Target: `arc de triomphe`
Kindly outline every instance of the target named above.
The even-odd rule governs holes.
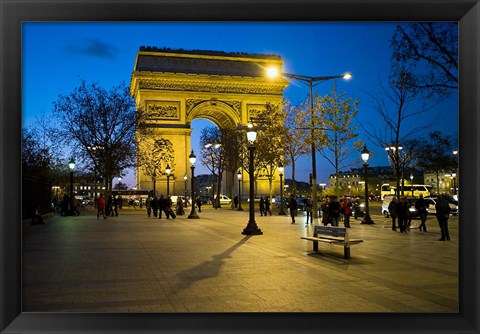
[[[165,170],[167,163],[172,168],[169,180],[170,194],[180,195],[184,194],[184,175],[190,176],[189,156],[191,149],[191,122],[195,119],[203,118],[211,121],[220,127],[242,125],[248,124],[250,117],[260,110],[264,109],[267,102],[281,105],[284,87],[289,83],[285,80],[269,80],[266,74],[266,68],[274,66],[280,70],[283,62],[280,56],[206,51],[191,51],[149,48],[142,47],[137,54],[134,70],[132,75],[130,88],[138,106],[147,113],[147,126],[159,160],[155,173],[156,193],[166,195],[167,177]],[[147,172],[144,167],[138,167],[136,173],[136,189],[153,189],[153,181],[152,172]],[[145,147],[138,144],[137,149],[140,154]],[[248,175],[244,173],[244,184],[248,185]]]

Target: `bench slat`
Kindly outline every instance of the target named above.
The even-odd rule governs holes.
[[[322,242],[337,245],[344,245],[344,257],[349,260],[350,256],[350,245],[358,244],[364,241],[360,239],[349,239],[347,230],[345,227],[321,226],[314,226],[314,231],[313,236],[305,236],[300,238],[302,239],[312,241],[314,246],[314,251],[318,251],[318,242]]]

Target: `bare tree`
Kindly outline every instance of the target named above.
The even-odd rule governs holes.
[[[418,90],[429,97],[436,95],[442,97],[447,96],[458,89],[458,23],[454,22],[417,22],[398,25],[391,41],[393,65],[397,72],[402,72],[409,71],[413,78],[407,83],[410,89]]]
[[[406,144],[406,141],[415,135],[425,130],[429,125],[417,125],[423,122],[410,122],[408,128],[406,123],[412,120],[414,121],[420,119],[426,111],[426,107],[414,103],[417,96],[416,92],[409,83],[411,78],[410,73],[400,73],[396,72],[390,77],[388,88],[380,84],[381,90],[379,94],[368,93],[373,102],[371,107],[383,121],[382,125],[378,127],[367,129],[361,122],[360,124],[370,137],[381,149],[385,149],[392,164],[396,181],[396,189],[400,189],[400,183],[403,173],[403,169],[407,155],[400,152]]]
[[[129,92],[129,88],[123,83],[108,90],[95,83],[88,84],[82,79],[80,86],[76,88],[68,95],[60,95],[53,105],[53,113],[58,117],[60,126],[56,133],[56,139],[65,145],[69,146],[76,159],[84,163],[95,172],[103,176],[107,192],[111,191],[113,177],[120,175],[123,170],[135,165],[135,133],[144,121],[144,113],[136,108],[135,103]]]
[[[212,172],[212,181],[214,185],[215,198],[213,200],[213,204],[214,208],[220,208],[220,200],[222,177],[224,169],[224,154],[225,148],[223,147],[222,132],[218,127],[215,126],[211,127],[203,128],[200,139],[201,149],[201,155],[200,162]]]

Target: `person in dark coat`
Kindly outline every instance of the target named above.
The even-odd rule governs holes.
[[[313,224],[313,204],[310,198],[307,198],[305,203],[306,203],[305,207],[306,211],[306,225],[311,224]]]
[[[438,195],[437,200],[435,206],[436,212],[436,216],[439,226],[441,230],[441,238],[437,240],[441,241],[450,240],[449,232],[448,227],[448,221],[450,214],[451,209],[450,208],[449,203],[444,199],[442,195]]]
[[[409,216],[409,204],[406,197],[402,197],[400,201],[397,205],[397,210],[398,224],[400,229],[400,233],[407,232],[407,228]]]
[[[330,198],[327,196],[325,199],[325,203],[323,203],[321,207],[322,213],[322,221],[323,225],[327,226],[330,222],[331,224],[330,213]]]
[[[418,212],[419,212],[420,216],[421,223],[419,226],[419,231],[422,231],[427,232],[426,227],[426,221],[428,213],[427,206],[428,208],[428,204],[425,199],[424,199],[422,194],[420,194],[420,195],[416,202],[415,203],[415,207]]]
[[[270,216],[272,215],[270,207],[271,205],[270,200],[267,196],[265,199],[265,217],[269,212]]]
[[[265,208],[265,201],[263,195],[260,199],[259,205],[261,217],[262,216],[265,214],[266,217]]]
[[[201,210],[202,202],[200,197],[197,197],[195,203],[196,201],[197,208],[198,206],[198,211],[201,212]]]
[[[291,224],[295,224],[295,216],[297,215],[298,205],[298,204],[294,195],[292,194],[289,199],[289,205],[290,215],[292,219],[292,220]]]
[[[163,195],[163,193],[158,200],[158,218],[161,219],[162,217],[162,212],[165,212],[167,218],[169,217],[166,210],[167,210],[167,202]]]
[[[157,218],[159,210],[160,204],[159,200],[155,194],[151,202],[152,212],[153,210],[153,215],[156,219]]]
[[[397,211],[397,205],[398,205],[396,197],[393,197],[388,207],[389,214],[392,220],[392,231],[396,231],[396,227]]]
[[[341,206],[337,198],[338,197],[334,197],[329,207],[330,211],[330,216],[332,224],[332,226],[339,226],[339,220],[340,216]]]
[[[236,194],[234,197],[234,208],[237,209],[239,201],[238,197]]]

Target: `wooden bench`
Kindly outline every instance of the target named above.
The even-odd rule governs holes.
[[[356,244],[363,242],[363,240],[359,239],[349,239],[347,228],[342,227],[326,226],[314,226],[314,233],[312,237],[305,236],[300,238],[302,239],[314,242],[313,243],[313,250],[318,252],[318,243],[323,242],[332,244],[337,245],[344,245],[344,258],[349,260],[350,256],[350,246]]]

